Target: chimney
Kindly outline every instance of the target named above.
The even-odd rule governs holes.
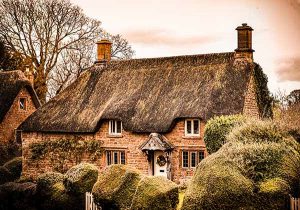
[[[95,63],[95,64],[99,64],[103,66],[105,66],[110,62],[111,58],[111,47],[112,43],[107,39],[102,39],[96,43],[97,45],[97,59]]]
[[[253,54],[254,50],[252,48],[252,33],[253,29],[245,23],[243,23],[242,26],[239,26],[236,28],[238,37],[238,47],[239,48],[235,49],[236,54],[236,58],[242,58],[247,59],[252,62],[253,60]]]
[[[33,88],[34,86],[34,76],[28,65],[26,65],[25,68],[25,75],[30,82],[30,83],[32,86]]]

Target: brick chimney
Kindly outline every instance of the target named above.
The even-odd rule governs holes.
[[[110,62],[111,58],[111,47],[112,43],[107,39],[102,39],[96,43],[97,45],[97,59],[95,63],[95,64],[99,64],[105,66]]]
[[[253,54],[254,50],[252,48],[252,33],[253,29],[245,23],[243,23],[242,26],[239,26],[236,28],[238,37],[238,47],[239,48],[235,49],[236,54],[236,58],[242,58],[250,60],[248,61],[253,61]]]
[[[32,86],[33,88],[34,86],[34,76],[32,72],[32,70],[31,72],[29,66],[25,66],[25,75],[30,82],[30,83]]]

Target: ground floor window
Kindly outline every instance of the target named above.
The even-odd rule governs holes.
[[[116,164],[126,164],[126,160],[125,151],[113,151],[109,150],[111,151],[106,151],[106,157],[107,165]]]
[[[205,155],[204,150],[196,151],[189,151],[186,150],[182,151],[182,167],[185,168],[195,168],[198,164],[199,163],[205,158]]]

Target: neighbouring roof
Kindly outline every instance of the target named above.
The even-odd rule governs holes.
[[[156,133],[151,133],[149,136],[148,140],[143,143],[140,147],[141,150],[143,151],[150,150],[154,151],[157,150],[166,151],[174,149],[174,146],[170,143],[168,141],[166,137],[160,134]]]
[[[20,129],[27,131],[62,132],[96,132],[104,119],[117,119],[123,121],[123,129],[135,132],[155,132],[159,133],[169,131],[174,124],[175,120],[179,118],[196,117],[206,120],[216,115],[225,115],[242,113],[247,86],[251,72],[251,64],[243,60],[235,60],[233,53],[225,53],[155,58],[113,61],[105,68],[94,66],[84,72],[78,79],[62,92],[51,100],[32,115],[21,125]]]
[[[9,110],[19,92],[22,88],[26,88],[31,95],[31,96],[36,107],[37,109],[40,105],[40,103],[38,98],[34,90],[29,81],[23,73],[23,72],[19,70],[14,70],[16,71],[8,71],[0,72],[0,121],[1,123],[6,114]]]

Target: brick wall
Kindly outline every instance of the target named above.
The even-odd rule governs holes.
[[[245,99],[243,113],[244,115],[249,116],[255,118],[259,118],[259,110],[256,98],[255,88],[254,83],[254,78],[252,74],[248,85],[246,94]]]
[[[36,108],[34,104],[30,94],[25,87],[21,89],[14,101],[8,112],[6,114],[3,120],[0,124],[0,143],[6,143],[11,140],[14,140],[15,134],[15,129],[30,115],[36,110]],[[19,104],[19,99],[21,98],[25,98],[26,100],[26,110],[24,110],[20,109]]]
[[[142,143],[148,139],[149,133],[138,134],[127,131],[123,131],[121,136],[110,136],[108,130],[108,121],[102,122],[102,124],[98,132],[94,134],[81,134],[80,136],[86,139],[95,139],[103,142],[103,146],[105,150],[118,150],[125,151],[127,165],[137,168],[143,173],[148,175],[149,173],[148,169],[149,165],[146,154],[142,152],[139,148]],[[182,169],[181,164],[181,150],[205,150],[205,145],[203,139],[204,127],[205,123],[201,121],[200,137],[188,138],[184,136],[184,120],[177,122],[175,126],[171,132],[164,134],[167,138],[175,147],[175,148],[171,154],[171,165],[172,181],[180,182],[192,176],[195,169]],[[48,133],[24,132],[22,135],[23,163],[23,169],[22,176],[36,178],[41,173],[49,171],[54,171],[53,165],[52,165],[50,160],[46,158],[38,161],[31,161],[29,157],[31,156],[30,152],[29,145],[35,142],[49,141],[62,138],[72,137],[72,134],[58,134]],[[106,167],[106,157],[104,154],[101,158],[95,161],[91,161],[87,157],[82,159],[82,162],[90,162],[98,166],[100,171]],[[70,162],[66,162],[65,167],[67,169],[74,165],[79,164],[74,161]]]

